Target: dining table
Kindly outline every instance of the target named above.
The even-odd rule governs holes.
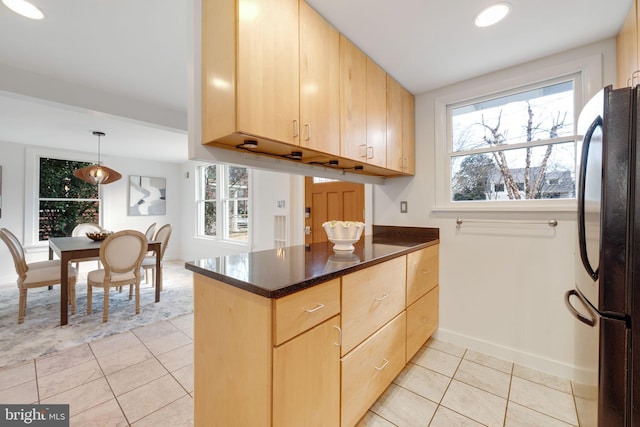
[[[68,268],[68,263],[76,259],[91,258],[93,257],[98,258],[102,241],[96,241],[84,236],[77,237],[53,237],[49,239],[49,259],[53,259],[54,253],[61,259],[61,285],[60,308],[60,325],[66,325],[68,322],[68,291],[69,287]],[[156,260],[155,289],[155,302],[159,302],[162,279],[162,274],[160,258],[161,242],[157,241],[148,241],[148,250],[154,252]]]

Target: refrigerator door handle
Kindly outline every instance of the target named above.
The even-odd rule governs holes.
[[[592,136],[596,129],[603,126],[603,119],[599,115],[592,123],[585,134],[583,142],[580,165],[578,189],[578,222],[579,240],[580,258],[585,269],[594,281],[598,279],[598,267],[594,270],[591,265],[587,256],[585,222],[585,196],[586,172],[589,148]]]
[[[578,320],[584,323],[589,326],[593,327],[596,325],[596,321],[597,317],[593,311],[576,290],[572,289],[565,293],[565,302],[568,309]],[[575,296],[579,299],[583,306],[588,312],[589,316],[585,315],[576,309],[573,305],[570,300],[571,296]]]

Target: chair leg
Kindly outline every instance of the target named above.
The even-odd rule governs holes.
[[[135,290],[136,294],[135,299],[135,303],[136,315],[138,315],[140,311],[140,284],[138,280],[135,285]]]
[[[148,284],[149,284],[149,270],[145,268],[144,271],[145,279],[145,283]],[[152,280],[152,287],[154,286],[154,282]]]
[[[19,307],[18,324],[23,324],[26,308],[27,292],[27,288],[21,288],[20,290],[19,301]]]
[[[71,311],[72,315],[76,315],[76,298],[75,285],[75,281],[72,281],[69,285],[69,290],[68,288],[69,294],[69,298],[71,306]]]
[[[109,298],[109,287],[107,286],[105,287],[104,288],[104,294],[103,315],[103,323],[108,321]]]
[[[92,310],[92,285],[89,283],[87,283],[87,314],[91,314]]]
[[[133,296],[133,286],[134,285],[130,284],[129,289],[129,300],[131,300]]]

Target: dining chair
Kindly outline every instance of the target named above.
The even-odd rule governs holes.
[[[154,222],[155,223],[150,224],[148,228],[147,228],[145,232],[145,236],[147,239],[147,241],[152,241],[156,230],[156,225],[158,225]]]
[[[0,229],[0,238],[8,247],[14,261],[15,270],[18,275],[17,284],[19,291],[19,301],[18,324],[23,323],[26,310],[27,296],[27,289],[54,285],[62,283],[60,275],[61,269],[60,260],[51,260],[27,263],[24,248],[17,237],[6,228]],[[69,283],[68,293],[72,314],[75,314],[76,304],[75,299],[76,270],[69,265],[68,279]]]
[[[107,322],[109,306],[109,287],[121,287],[125,285],[135,286],[135,313],[139,315],[140,307],[140,278],[141,264],[147,250],[147,240],[143,233],[135,230],[122,230],[110,235],[105,239],[100,247],[100,260],[104,268],[90,271],[87,276],[87,314],[91,314],[92,308],[92,291],[94,287],[104,289],[103,322]],[[131,300],[131,291],[129,297]]]
[[[98,233],[104,230],[100,225],[93,223],[79,223],[72,231],[71,237],[86,236],[86,233]],[[75,259],[75,267],[79,275],[79,262],[98,260],[98,268],[100,268],[99,259],[100,258],[90,257],[89,258]]]
[[[153,239],[155,241],[159,241],[161,245],[159,257],[161,265],[172,232],[172,228],[170,224],[166,224],[159,228]],[[152,284],[155,284],[156,264],[156,254],[145,256],[142,262],[142,267],[145,272],[145,282],[149,284],[149,272],[152,272]],[[160,290],[162,290],[162,286],[160,283]]]

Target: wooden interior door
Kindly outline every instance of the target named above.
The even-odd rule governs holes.
[[[329,220],[359,221],[364,222],[364,184],[351,183],[340,181],[319,182],[315,183],[313,177],[305,177],[305,229],[311,231],[305,233],[305,244],[308,244],[327,241],[326,234],[321,225]]]

